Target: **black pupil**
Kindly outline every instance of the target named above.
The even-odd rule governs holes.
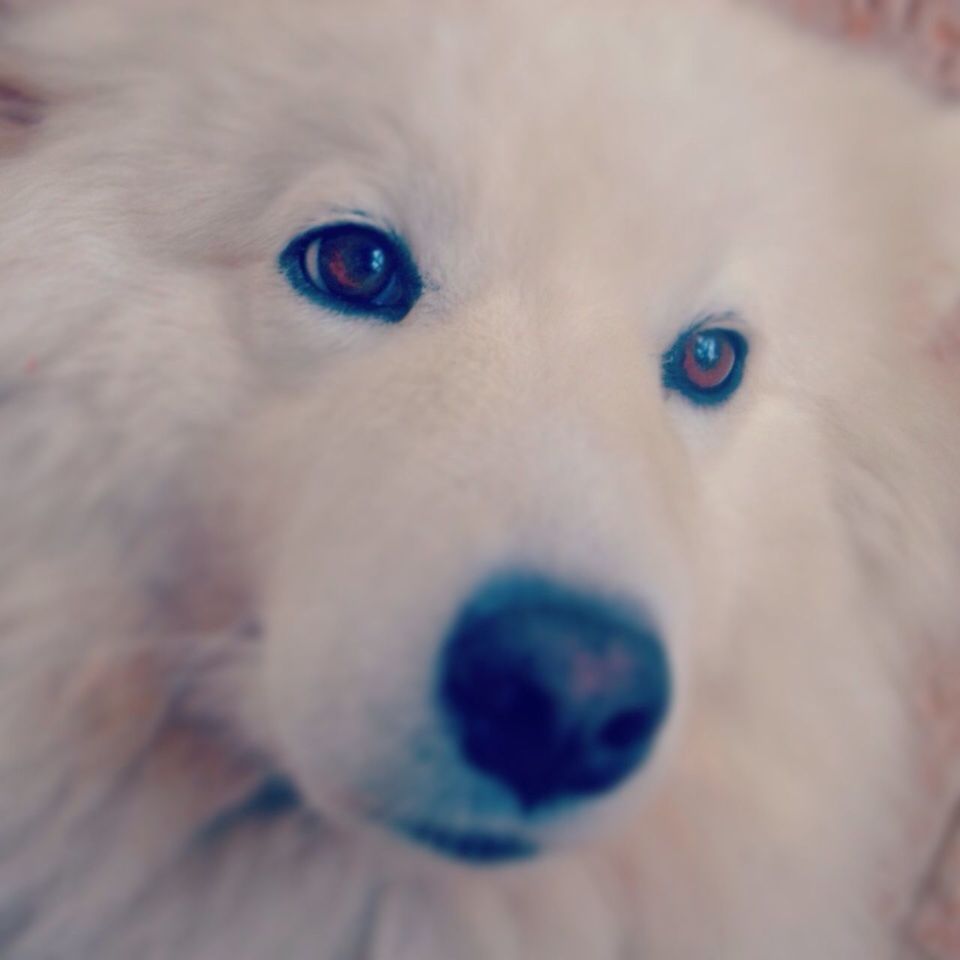
[[[321,279],[331,293],[353,300],[362,301],[372,300],[385,290],[394,272],[394,265],[391,252],[379,235],[365,231],[355,230],[324,239],[319,245],[317,266]]]
[[[720,362],[723,356],[724,341],[721,335],[714,333],[702,333],[697,336],[693,350],[693,358],[698,367],[704,370],[711,370]]]

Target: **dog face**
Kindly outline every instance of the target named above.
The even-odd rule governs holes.
[[[9,488],[34,492],[10,525],[59,570],[67,537],[103,562],[84,569],[117,608],[143,610],[143,631],[108,648],[163,649],[158,686],[193,721],[214,722],[267,772],[287,776],[309,807],[352,831],[376,830],[469,862],[545,856],[557,848],[600,849],[612,837],[656,905],[673,883],[737,874],[737,890],[755,888],[767,864],[776,862],[811,913],[834,897],[855,915],[864,881],[896,844],[888,829],[910,776],[905,635],[943,629],[956,529],[939,523],[949,513],[946,477],[956,446],[939,413],[950,379],[926,352],[927,328],[910,317],[937,313],[942,239],[932,209],[944,178],[935,112],[870,64],[855,65],[741,7],[682,2],[613,5],[599,17],[589,4],[353,3],[68,4],[15,28],[10,45],[36,56],[39,85],[64,92],[32,144],[10,161],[4,219],[24,227],[3,240],[4,289],[14,307],[1,349],[24,362],[9,409],[56,443],[4,466]],[[814,839],[828,849],[815,865],[797,853]],[[86,600],[61,621],[85,620]]]

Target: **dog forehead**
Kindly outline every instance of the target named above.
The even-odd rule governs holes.
[[[124,157],[140,152],[137,209],[170,223],[169,233],[203,238],[260,222],[264,211],[290,193],[289,220],[304,219],[327,202],[388,220],[424,247],[454,250],[525,264],[541,252],[555,264],[558,250],[574,260],[591,250],[590,264],[635,271],[638,252],[652,273],[695,260],[728,242],[771,249],[789,235],[795,247],[838,230],[837,222],[855,205],[880,209],[886,172],[903,192],[901,152],[913,150],[915,116],[896,82],[876,83],[870,68],[738,0],[606,0],[601,6],[587,0],[486,0],[365,1],[259,0],[48,0],[60,13],[41,16],[33,44],[78,65],[76,76],[124,99],[129,118],[108,133]],[[369,186],[369,205],[354,187],[360,181]],[[85,9],[104,13],[88,22]]]
[[[392,135],[461,167],[472,188],[513,171],[539,183],[589,165],[595,179],[615,183],[632,171],[644,177],[620,191],[622,200],[649,185],[651,195],[695,172],[701,179],[722,167],[724,174],[713,187],[756,180],[754,166],[764,162],[763,149],[780,147],[779,165],[764,163],[769,169],[788,169],[822,146],[865,133],[868,104],[858,103],[859,81],[843,69],[848,57],[791,29],[767,12],[735,0],[602,0],[526,0],[521,4],[502,0],[425,0],[414,5],[396,0],[323,0],[126,0],[43,0],[29,44],[50,61],[75,62],[79,75],[141,88],[145,109],[188,94],[192,112],[223,111],[213,120],[220,142],[257,131],[286,143],[356,145],[365,136],[376,153]],[[165,75],[170,79],[167,98],[157,93]],[[714,162],[718,149],[740,156]]]
[[[489,144],[487,154],[551,143],[553,165],[593,144],[592,162],[636,142],[638,153],[661,153],[674,141],[695,147],[698,131],[745,135],[750,131],[736,128],[739,118],[758,119],[759,110],[783,113],[803,104],[794,91],[817,84],[798,80],[800,68],[811,65],[781,49],[773,56],[756,51],[758,41],[776,41],[771,18],[741,9],[739,3],[705,3],[700,0],[650,0],[637,6],[609,0],[599,9],[584,0],[467,3],[463,0],[429,0],[414,7],[385,0],[360,5],[292,0],[269,5],[253,0],[235,6],[210,0],[210,19],[191,37],[174,24],[174,41],[200,44],[180,52],[214,72],[222,55],[230,70],[271,83],[288,94],[287,109],[300,118],[306,112],[352,127],[390,125],[403,134],[437,132],[452,146]],[[811,116],[830,114],[821,103]]]
[[[877,206],[887,177],[903,191],[903,160],[918,113],[895,81],[875,72],[766,13],[739,4],[696,0],[648,0],[644,4],[565,2],[512,4],[434,0],[415,9],[386,0],[340,18],[292,0],[273,42],[301,44],[301,62],[312,65],[289,76],[294,114],[308,125],[315,120],[318,159],[335,128],[334,143],[348,143],[387,191],[420,192],[419,210],[450,196],[462,228],[487,225],[496,230],[496,245],[505,250],[503,225],[513,225],[518,245],[571,243],[570,224],[595,247],[633,241],[674,260],[697,257],[697,247],[721,245],[731,237],[745,244],[810,233],[811,238],[841,228],[822,222],[843,218],[853,205]],[[601,251],[611,265],[619,253],[612,249]]]
[[[818,166],[836,168],[850,139],[870,137],[871,122],[846,74],[814,42],[794,42],[793,34],[772,18],[732,3],[707,4],[698,0],[649,0],[645,4],[606,3],[601,10],[583,0],[469,3],[459,0],[432,0],[415,6],[384,0],[364,4],[326,3],[209,0],[195,31],[185,31],[165,12],[172,44],[167,63],[197,75],[191,96],[222,116],[221,143],[228,137],[231,117],[249,113],[255,121],[235,126],[248,139],[265,130],[277,149],[301,150],[303,166],[342,153],[359,173],[387,168],[397,190],[415,179],[437,193],[444,187],[496,210],[498,197],[509,199],[511,217],[522,219],[525,204],[579,210],[582,215],[611,206],[652,218],[659,201],[668,197],[673,217],[685,203],[717,205],[729,198],[731,224],[760,192],[780,189],[780,180],[810,187]],[[786,190],[774,201],[788,201],[796,190]]]

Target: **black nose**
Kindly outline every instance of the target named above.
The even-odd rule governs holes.
[[[440,670],[439,697],[464,757],[474,768],[508,786],[526,809],[609,790],[640,765],[648,755],[670,705],[670,670],[663,647],[651,625],[611,604],[535,576],[511,575],[488,583],[466,603],[450,633]]]

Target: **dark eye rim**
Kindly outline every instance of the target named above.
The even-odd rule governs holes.
[[[696,405],[707,407],[723,404],[739,389],[743,379],[746,361],[749,351],[749,341],[743,333],[726,325],[731,319],[728,315],[709,317],[694,324],[682,332],[662,357],[662,382],[667,391],[678,393]],[[728,377],[716,387],[705,389],[696,387],[683,372],[683,360],[686,347],[690,338],[706,333],[721,334],[728,338],[735,352],[735,362]]]
[[[322,308],[342,315],[377,319],[386,323],[397,323],[404,319],[422,295],[423,283],[407,244],[397,233],[368,224],[348,220],[334,222],[307,229],[293,238],[278,256],[278,268],[292,288],[299,294]],[[395,268],[394,275],[383,291],[370,301],[350,299],[321,288],[310,276],[306,263],[306,255],[315,242],[325,239],[329,240],[349,232],[360,232],[372,237],[389,249]]]

